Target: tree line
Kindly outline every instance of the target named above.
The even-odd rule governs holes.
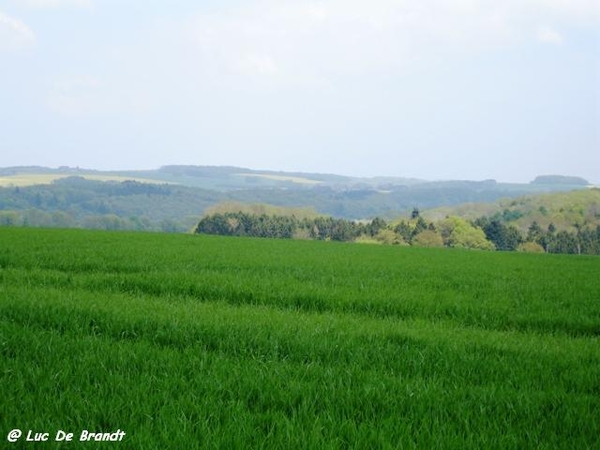
[[[558,230],[551,222],[545,230],[534,220],[529,227],[526,234],[522,233],[512,225],[506,225],[499,221],[482,217],[474,222],[483,229],[487,237],[495,246],[499,250],[517,250],[522,249],[530,251],[535,251],[551,253],[584,254],[600,255],[600,224],[593,228],[578,224],[574,224],[574,231]]]
[[[377,222],[373,221],[368,225],[344,219],[337,219],[332,217],[298,218],[294,216],[279,215],[255,214],[243,212],[225,212],[212,214],[201,219],[196,228],[195,233],[214,234],[232,236],[243,236],[273,238],[287,238],[344,241],[352,241],[364,233],[374,233],[373,228]]]
[[[600,255],[600,226],[593,227],[575,226],[575,231],[558,230],[551,223],[546,230],[533,221],[526,233],[496,218],[482,217],[472,221],[457,217],[449,217],[435,222],[425,220],[416,208],[408,219],[390,223],[378,217],[370,221],[354,221],[330,217],[298,218],[293,215],[279,215],[253,214],[245,212],[227,212],[210,214],[201,219],[195,230],[196,233],[271,238],[327,240],[349,242],[367,242],[428,247],[446,247],[491,250],[581,254]]]

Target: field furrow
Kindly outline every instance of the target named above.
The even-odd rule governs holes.
[[[11,429],[125,431],[128,448],[596,448],[600,430],[600,292],[600,266],[597,258],[491,253],[209,237],[51,230],[0,229],[0,382],[4,391],[0,404],[0,431],[6,435]]]

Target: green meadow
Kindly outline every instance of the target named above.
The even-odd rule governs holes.
[[[471,251],[210,236],[14,228],[0,228],[0,448],[96,448],[99,444],[79,442],[81,432],[126,433],[121,442],[104,442],[103,448],[152,449],[234,448],[323,449],[600,449],[600,261],[599,257]],[[48,442],[38,444],[24,440],[28,431],[49,433]],[[73,442],[54,442],[57,430],[74,433]],[[24,432],[15,444],[6,440],[13,428]]]

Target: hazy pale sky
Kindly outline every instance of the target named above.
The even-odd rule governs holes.
[[[430,179],[488,179],[529,182],[538,174],[578,175],[600,184],[600,0],[327,0],[310,2],[281,0],[214,1],[170,0],[0,0],[0,165],[65,165],[99,169],[148,169],[170,164],[233,165],[259,169],[332,173],[360,176],[403,176]]]

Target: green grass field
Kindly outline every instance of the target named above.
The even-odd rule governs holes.
[[[600,258],[594,257],[466,251],[208,236],[0,228],[0,448],[38,448],[36,444],[24,441],[27,431],[51,433],[47,448],[95,448],[95,442],[78,443],[81,431],[126,432],[122,442],[102,443],[104,448],[159,449],[215,448],[348,449],[422,448],[427,449],[600,449]],[[53,443],[57,429],[74,433],[74,442]],[[25,433],[16,444],[8,443],[7,434],[17,428]]]

